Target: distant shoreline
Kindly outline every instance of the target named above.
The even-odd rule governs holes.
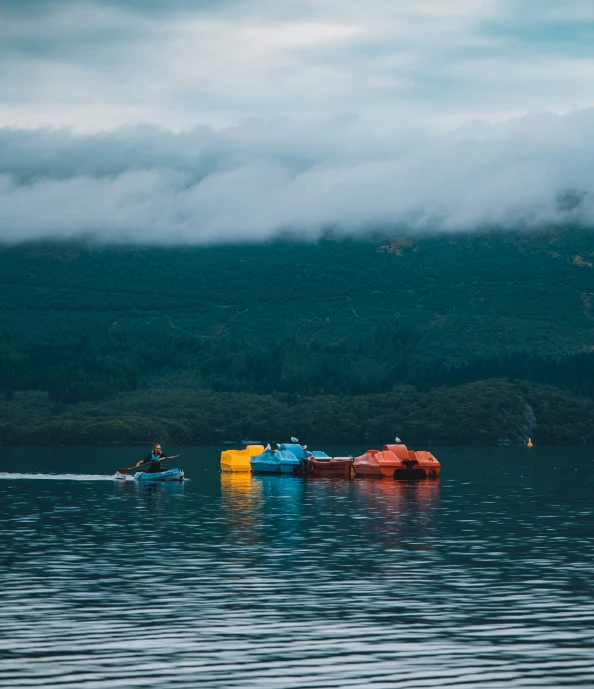
[[[549,386],[521,380],[491,379],[461,385],[420,391],[411,386],[400,386],[389,392],[361,395],[291,395],[284,393],[263,394],[246,392],[229,392],[190,388],[154,388],[124,392],[110,398],[71,404],[51,401],[46,393],[35,391],[14,392],[10,400],[0,401],[0,438],[2,443],[13,445],[149,446],[157,439],[162,443],[203,446],[241,444],[242,439],[280,440],[294,436],[311,445],[383,445],[398,435],[412,447],[451,446],[522,446],[531,438],[536,445],[580,446],[594,443],[594,399]]]
[[[414,450],[432,448],[473,447],[477,448],[486,447],[514,448],[525,447],[532,450],[538,447],[594,447],[594,442],[582,443],[547,443],[537,444],[532,448],[528,448],[525,443],[494,443],[434,442],[423,440],[407,439],[406,444],[409,448]],[[79,447],[124,448],[151,447],[152,441],[145,443],[132,441],[128,442],[110,442],[102,441],[96,442],[54,443],[0,442],[2,447],[49,447],[54,448],[61,447],[66,448]],[[191,448],[210,448],[214,447],[229,448],[242,448],[246,445],[240,442],[234,443],[213,442],[209,443],[178,442],[171,440],[166,443]],[[378,439],[378,441],[367,444],[363,443],[343,443],[316,441],[317,444],[333,446],[338,445],[357,445],[372,448],[379,448],[388,442],[384,439]]]

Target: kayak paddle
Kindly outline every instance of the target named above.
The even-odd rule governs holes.
[[[133,467],[127,468],[121,468],[117,469],[117,473],[123,474],[127,474],[130,471],[135,468],[139,468],[145,464],[151,463],[149,462],[151,461],[147,462],[143,462],[142,464],[138,464]],[[157,461],[166,461],[175,458],[179,457],[182,453],[179,453],[179,454],[172,456],[162,458]]]

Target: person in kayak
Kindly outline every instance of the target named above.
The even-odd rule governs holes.
[[[151,452],[142,460],[137,463],[136,467],[139,467],[148,464],[148,468],[143,470],[147,473],[155,473],[164,471],[161,464],[162,460],[166,459],[166,457],[162,451],[160,443],[156,443],[153,447]]]

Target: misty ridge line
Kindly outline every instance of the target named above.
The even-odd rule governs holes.
[[[82,135],[59,129],[0,129],[0,241],[10,243],[49,238],[62,239],[88,237],[107,243],[182,244],[264,241],[287,232],[304,239],[316,239],[331,227],[337,234],[358,235],[394,227],[408,232],[465,231],[486,227],[533,228],[552,223],[594,224],[594,110],[580,110],[566,115],[536,114],[495,125],[476,120],[444,134],[411,131],[380,135],[367,132],[359,120],[348,117],[308,122],[251,120],[235,127],[218,130],[204,126],[180,134],[146,125]]]

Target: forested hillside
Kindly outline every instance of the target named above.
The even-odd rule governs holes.
[[[594,234],[583,230],[555,229],[539,233],[489,233],[356,241],[329,238],[317,244],[282,242],[264,245],[181,248],[100,247],[81,244],[31,244],[0,249],[0,389],[5,400],[0,410],[4,439],[26,440],[15,427],[17,405],[36,403],[49,420],[84,415],[83,409],[102,409],[105,416],[116,414],[117,399],[137,400],[140,416],[151,414],[144,401],[181,390],[210,391],[214,394],[242,393],[246,408],[285,395],[316,399],[362,397],[383,393],[400,396],[401,385],[428,401],[436,388],[460,386],[473,381],[508,378],[536,383],[541,397],[553,394],[549,385],[566,391],[589,411],[594,389]],[[255,429],[237,419],[214,432],[182,431],[196,441],[252,433]],[[543,428],[546,419],[537,417],[530,430],[550,442],[587,441],[588,431],[582,429],[570,438]],[[145,436],[149,431],[138,421],[138,430],[126,425],[125,439]],[[448,432],[426,432],[418,423],[414,435],[448,440]],[[401,426],[405,421],[395,397],[389,405]],[[484,441],[516,433],[499,426]],[[96,439],[109,439],[115,431],[95,429]],[[458,431],[449,435],[459,441],[475,439]],[[180,410],[198,402],[179,397]],[[314,431],[323,440],[323,429]]]

